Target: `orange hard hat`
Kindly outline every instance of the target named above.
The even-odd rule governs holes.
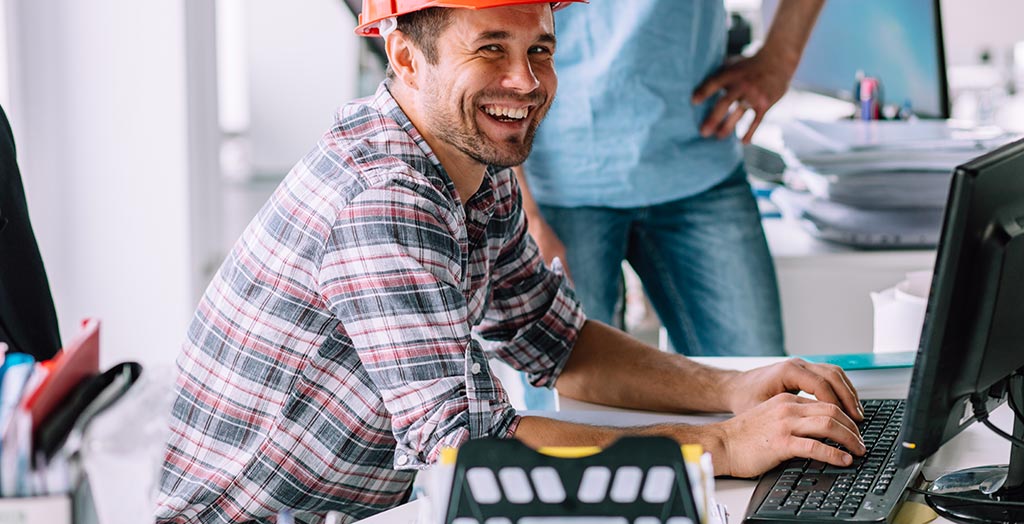
[[[588,0],[570,0],[562,1],[540,0],[363,0],[363,7],[358,19],[359,23],[355,30],[356,34],[363,36],[380,36],[379,23],[384,20],[413,12],[435,7],[478,9],[483,9],[514,5],[540,3],[550,3],[553,10],[561,9],[571,3],[580,2],[587,4]]]

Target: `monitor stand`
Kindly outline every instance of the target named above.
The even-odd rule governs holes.
[[[926,499],[930,506],[944,517],[954,522],[975,523],[1015,523],[1024,522],[1024,449],[1016,445],[1011,445],[1009,465],[994,465],[965,469],[949,473],[940,477],[933,482],[928,490],[932,495],[926,495]],[[1019,439],[1024,438],[1024,422],[1015,414],[1013,429],[1013,436]],[[957,495],[957,499],[942,496],[942,494]],[[976,500],[972,502],[964,498]]]

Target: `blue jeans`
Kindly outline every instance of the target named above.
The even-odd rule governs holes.
[[[667,332],[674,351],[691,356],[772,356],[785,355],[779,296],[774,268],[761,225],[759,211],[742,167],[724,182],[698,195],[658,205],[625,209],[592,207],[568,208],[541,206],[543,216],[566,247],[566,263],[574,281],[576,292],[588,317],[621,328],[624,297],[620,262],[627,260],[643,282],[644,289]],[[527,386],[526,398],[529,409],[550,409],[553,405],[550,392]]]

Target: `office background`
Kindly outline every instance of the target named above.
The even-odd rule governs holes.
[[[131,0],[0,0],[0,100],[12,120],[32,215],[65,337],[75,333],[79,319],[90,316],[103,319],[103,367],[129,358],[157,368],[173,364],[194,305],[236,237],[280,179],[330,125],[334,109],[368,87],[359,80],[373,77],[373,64],[351,31],[354,21],[341,0],[160,0],[143,3]],[[1007,73],[1014,44],[1024,38],[1017,21],[1024,19],[1024,3],[1014,0],[943,0],[947,60],[955,90],[985,88],[985,77]],[[729,0],[729,8],[752,15],[759,9],[759,0]],[[990,55],[990,67],[977,66],[984,51]]]

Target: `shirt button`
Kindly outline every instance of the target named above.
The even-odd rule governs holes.
[[[399,466],[403,466],[407,464],[409,462],[409,458],[407,456],[403,455],[399,455],[396,460],[396,462]]]
[[[472,374],[479,374],[481,370],[481,364],[477,362],[474,362],[471,367],[471,370]]]

